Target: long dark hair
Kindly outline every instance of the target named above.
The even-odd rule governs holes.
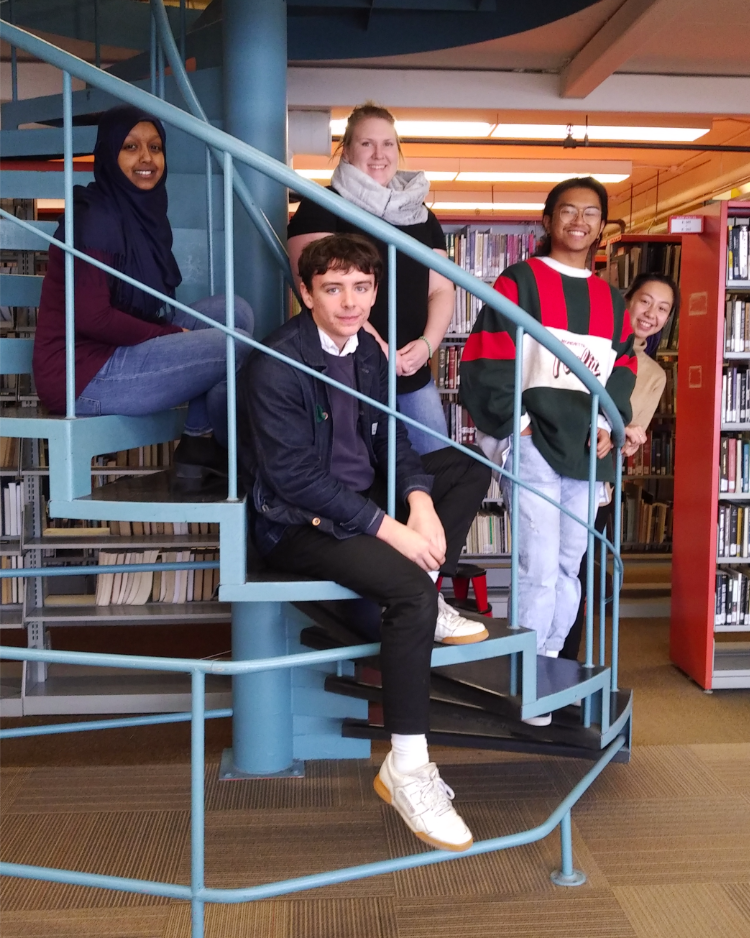
[[[565,192],[575,188],[582,188],[587,189],[595,193],[599,199],[603,222],[607,222],[608,212],[608,194],[603,185],[591,176],[585,177],[572,177],[557,184],[549,193],[544,205],[543,216],[551,218],[559,200]],[[546,233],[538,244],[534,256],[547,256],[551,253],[552,245],[550,236]],[[591,251],[595,253],[598,243],[592,245]]]
[[[628,304],[636,292],[646,284],[652,282],[657,282],[669,287],[672,292],[673,300],[670,312],[670,317],[674,317],[679,313],[681,298],[678,284],[669,276],[659,272],[639,273],[633,281],[624,296]],[[660,342],[663,329],[646,339],[646,353],[654,359]]]

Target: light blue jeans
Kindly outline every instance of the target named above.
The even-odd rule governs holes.
[[[157,337],[133,346],[120,346],[84,389],[76,401],[77,416],[114,415],[138,416],[164,411],[189,401],[184,433],[198,436],[212,431],[220,444],[227,446],[226,335],[182,311],[176,311],[172,323],[191,331]],[[195,302],[192,307],[217,322],[225,323],[226,303],[224,295],[217,295]],[[254,322],[253,310],[243,298],[235,296],[235,322],[237,330],[252,337]],[[236,364],[238,371],[251,350],[250,345],[235,342]]]
[[[416,391],[397,395],[397,407],[398,411],[447,436],[447,427],[441,398],[432,378],[423,388]],[[429,434],[408,424],[406,426],[411,446],[421,455],[425,455],[431,452],[444,448],[445,444]]]
[[[519,486],[518,549],[519,564],[518,585],[518,625],[537,631],[537,654],[561,650],[578,612],[581,588],[578,576],[581,560],[586,549],[588,536],[587,529],[572,518],[524,487]],[[531,436],[520,436],[519,477],[572,512],[585,522],[588,515],[588,482],[569,478],[556,473],[538,451]],[[510,513],[513,484],[504,476],[500,479],[503,498]],[[512,447],[505,465],[509,470],[512,465]]]

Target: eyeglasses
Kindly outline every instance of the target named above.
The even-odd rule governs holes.
[[[596,208],[590,207],[580,210],[573,206],[569,205],[565,205],[559,208],[559,218],[565,222],[575,221],[581,215],[586,222],[594,224],[600,221],[602,216],[601,210]]]

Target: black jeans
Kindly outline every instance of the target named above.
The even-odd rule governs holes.
[[[579,570],[579,578],[581,585],[581,596],[578,613],[561,651],[559,657],[571,660],[577,660],[579,655],[583,632],[585,616],[585,607],[587,587],[587,551],[583,556]],[[600,507],[595,518],[595,529],[601,533],[603,533],[613,512],[614,498],[608,504]],[[600,542],[596,539],[594,545],[596,558],[600,558]]]
[[[378,603],[383,608],[380,657],[385,728],[393,734],[423,734],[429,730],[429,671],[437,614],[437,591],[431,578],[419,566],[377,537],[362,535],[339,539],[306,525],[289,527],[277,545],[265,558],[269,566],[288,572],[335,581]],[[444,528],[447,542],[445,572],[455,571],[468,531],[489,487],[491,470],[450,446],[421,457],[426,471],[434,476],[432,496],[436,512]],[[378,476],[367,494],[383,508],[386,500],[386,482]],[[397,511],[397,519],[404,522],[408,516],[408,507],[402,504]]]

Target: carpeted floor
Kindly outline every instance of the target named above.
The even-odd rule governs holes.
[[[622,632],[621,684],[636,690],[635,749],[630,765],[610,765],[573,811],[574,862],[589,876],[585,886],[568,890],[552,886],[548,874],[559,862],[556,834],[537,844],[247,905],[208,907],[206,938],[559,938],[750,938],[750,691],[704,693],[668,663],[666,621],[624,620]],[[187,883],[189,874],[187,729],[170,726],[6,742],[0,777],[2,855],[16,862],[69,867],[114,874]],[[218,782],[216,768],[230,730],[224,721],[209,724],[206,808],[207,882],[214,886],[241,886],[425,850],[372,791],[372,779],[385,748],[376,747],[371,761],[306,764],[306,778],[247,782]],[[7,878],[3,883],[0,929],[4,938],[187,938],[190,928],[189,906],[164,899]],[[587,763],[473,751],[432,750],[477,840],[538,824],[586,770]]]

